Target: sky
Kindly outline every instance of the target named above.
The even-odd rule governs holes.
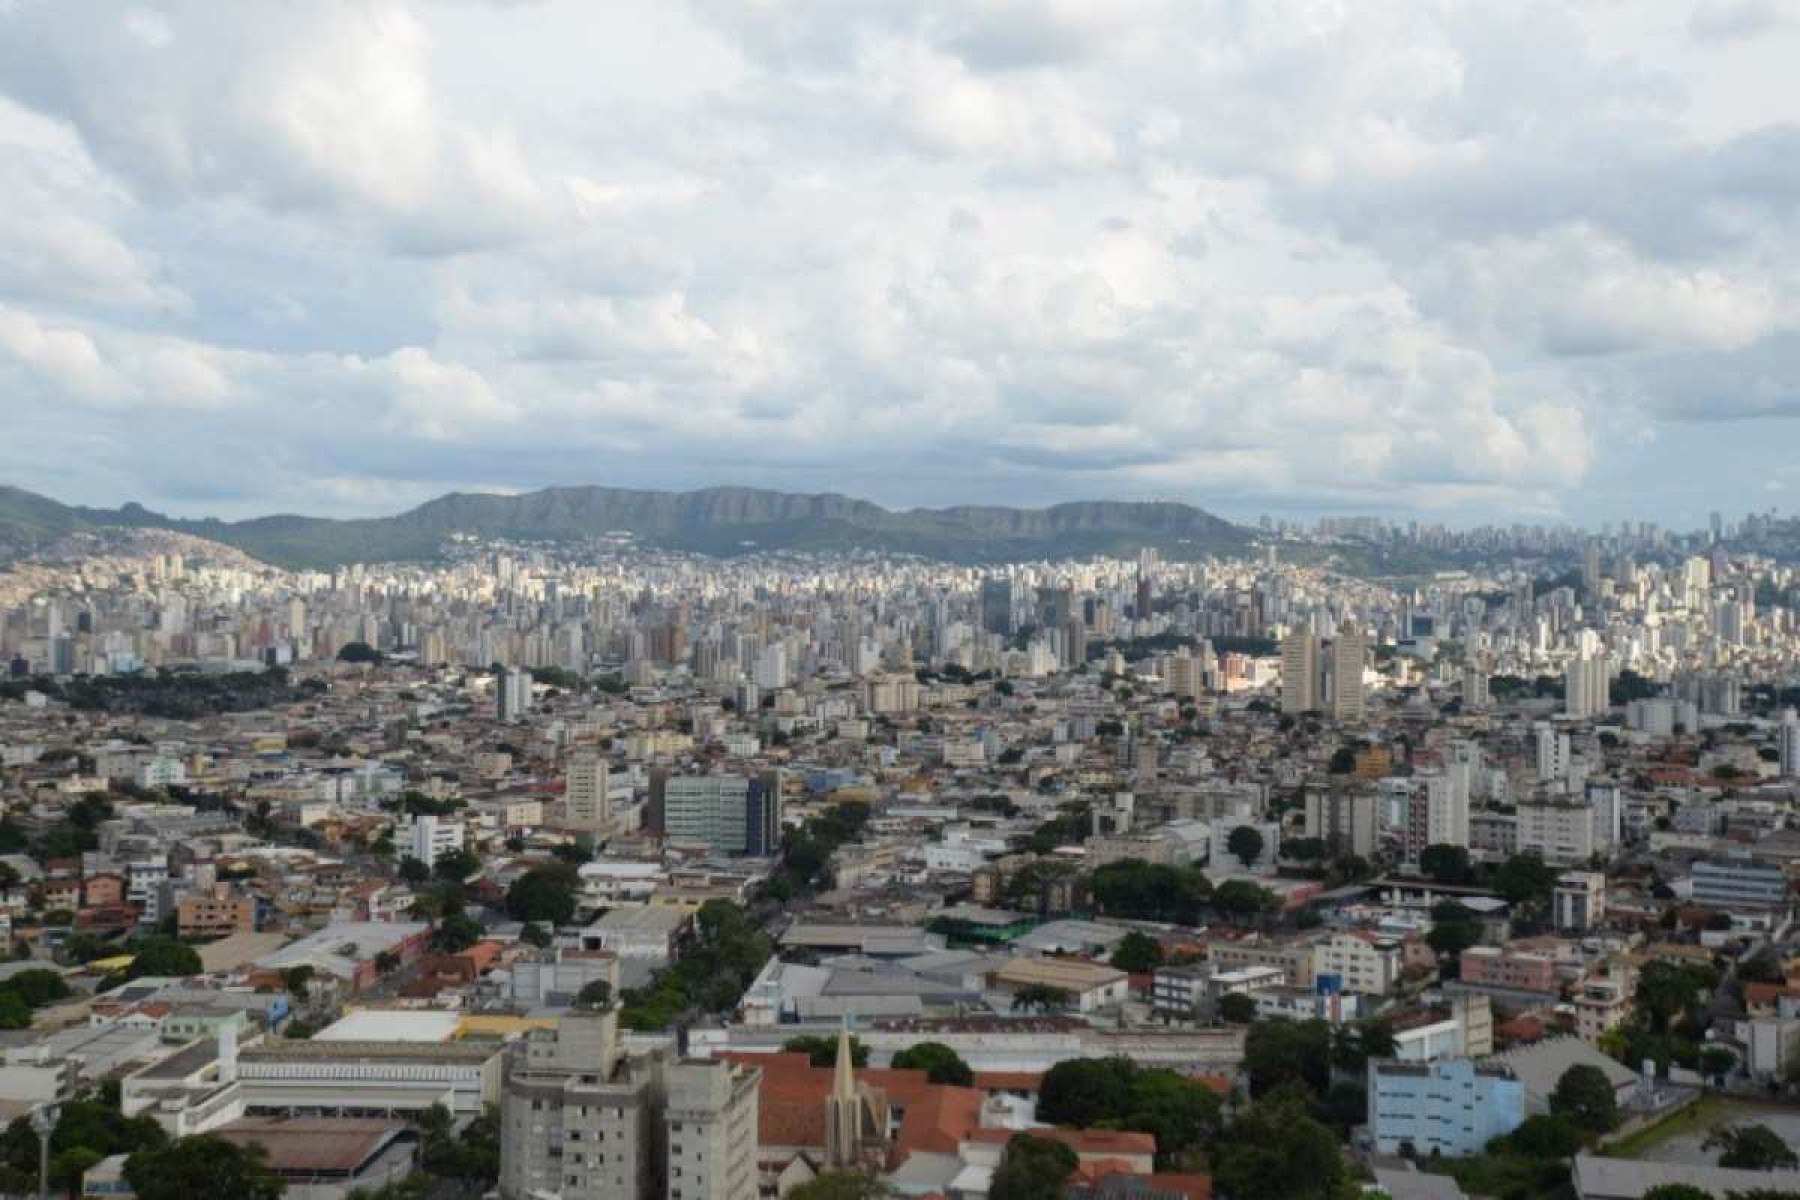
[[[1187,500],[1230,516],[1366,513],[1450,523],[1643,519],[1694,528],[1712,511],[1791,510],[1800,469],[1800,0],[760,0],[123,3],[118,0],[0,0],[0,481],[79,503],[141,502],[178,515],[382,515],[445,492],[588,483],[681,489],[723,484],[848,493],[894,506],[1111,498]]]

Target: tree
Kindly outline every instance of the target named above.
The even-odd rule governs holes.
[[[1345,1171],[1337,1134],[1311,1117],[1304,1099],[1289,1091],[1254,1102],[1224,1135],[1214,1153],[1214,1181],[1219,1191],[1235,1200],[1335,1200],[1345,1184]]]
[[[398,954],[390,950],[384,950],[377,953],[374,962],[378,975],[386,976],[401,965],[401,960]]]
[[[1459,902],[1449,901],[1436,904],[1431,911],[1432,926],[1426,937],[1427,943],[1440,958],[1457,960],[1463,951],[1479,943],[1481,939],[1481,926],[1475,913]]]
[[[457,848],[436,855],[432,871],[438,879],[454,883],[461,883],[479,870],[481,865],[479,858],[469,850]]]
[[[281,974],[284,989],[297,1000],[303,1002],[308,999],[308,985],[315,972],[315,968],[309,964],[300,964],[283,970]]]
[[[1161,945],[1157,940],[1141,932],[1134,930],[1127,933],[1114,947],[1110,957],[1111,965],[1132,974],[1144,974],[1155,970],[1163,961],[1163,953]]]
[[[1679,965],[1663,961],[1653,961],[1646,964],[1639,973],[1634,995],[1637,1011],[1646,1019],[1651,1031],[1659,1034],[1665,1032],[1674,1018],[1697,1007],[1703,995],[1716,985],[1716,973],[1709,968],[1695,965]]]
[[[1269,1095],[1284,1085],[1297,1084],[1316,1097],[1324,1095],[1328,1088],[1333,1057],[1332,1028],[1324,1021],[1295,1021],[1282,1019],[1259,1022],[1251,1026],[1247,1033],[1242,1068],[1248,1079],[1252,1097],[1259,1098]]]
[[[408,855],[402,857],[398,865],[398,871],[403,881],[415,887],[428,881],[431,877],[431,868],[418,858]]]
[[[1548,865],[1536,851],[1529,851],[1514,855],[1493,872],[1491,883],[1511,904],[1525,906],[1546,904],[1552,895],[1557,877],[1557,871]]]
[[[1468,849],[1462,846],[1447,844],[1434,844],[1426,847],[1420,854],[1419,863],[1421,872],[1436,882],[1449,885],[1466,883],[1473,877]]]
[[[458,914],[441,919],[433,932],[431,942],[433,949],[440,953],[455,954],[467,949],[481,939],[483,928],[477,920],[464,914]]]
[[[500,1167],[500,1118],[497,1106],[488,1104],[481,1115],[459,1131],[454,1130],[449,1113],[440,1105],[434,1105],[421,1119],[420,1167],[428,1174],[465,1196],[484,1196],[498,1179]]]
[[[1010,1139],[1000,1167],[993,1173],[988,1192],[989,1200],[1063,1200],[1069,1179],[1078,1167],[1078,1159],[1073,1150],[1057,1141],[1021,1133]]]
[[[1718,1166],[1728,1168],[1757,1171],[1789,1170],[1800,1169],[1800,1158],[1784,1139],[1766,1126],[1758,1123],[1734,1127],[1728,1126],[1714,1130],[1701,1145],[1703,1150],[1721,1150]]]
[[[126,978],[131,979],[143,977],[186,977],[201,974],[204,969],[201,959],[194,949],[172,938],[155,936],[143,939],[132,949],[133,961],[126,971]]]
[[[973,1071],[950,1046],[937,1042],[922,1042],[913,1044],[893,1055],[890,1064],[894,1068],[918,1069],[926,1071],[929,1083],[967,1087],[973,1085]]]
[[[1528,1118],[1504,1138],[1508,1147],[1528,1157],[1543,1159],[1569,1159],[1581,1149],[1588,1139],[1584,1130],[1565,1117],[1539,1113]]]
[[[1737,1056],[1730,1050],[1721,1046],[1709,1046],[1699,1052],[1699,1066],[1702,1074],[1720,1083],[1737,1066]]]
[[[1221,1102],[1217,1094],[1205,1085],[1167,1069],[1140,1069],[1133,1080],[1129,1109],[1120,1123],[1124,1128],[1152,1134],[1156,1139],[1158,1167],[1167,1171],[1212,1141],[1219,1131],[1221,1120]]]
[[[1255,917],[1275,910],[1279,903],[1271,892],[1249,881],[1233,879],[1221,884],[1213,893],[1212,902],[1223,914],[1235,917]]]
[[[0,991],[15,992],[32,1010],[68,998],[72,993],[61,974],[53,970],[42,968],[28,968],[7,977],[0,985]]]
[[[127,1159],[123,1173],[139,1200],[196,1200],[200,1197],[229,1196],[237,1200],[277,1200],[285,1191],[285,1183],[267,1169],[260,1148],[245,1148],[218,1136],[204,1135],[182,1139],[162,1148],[139,1151]]]
[[[835,1065],[838,1047],[838,1037],[825,1035],[808,1035],[791,1038],[783,1043],[783,1051],[793,1053],[807,1053],[811,1064],[816,1067],[830,1067]],[[857,1037],[850,1038],[852,1066],[859,1068],[868,1066],[869,1050]]]
[[[506,908],[509,915],[518,920],[556,925],[565,924],[572,920],[576,910],[579,876],[573,868],[561,863],[534,868],[516,879],[509,888],[506,897]]]
[[[336,656],[338,661],[347,663],[380,665],[386,659],[382,653],[365,642],[353,641],[342,646]]]
[[[1046,1072],[1040,1084],[1037,1114],[1039,1120],[1058,1125],[1089,1127],[1105,1120],[1117,1119],[1129,1110],[1138,1069],[1128,1058],[1083,1058],[1057,1062]]]
[[[1219,1018],[1229,1023],[1247,1025],[1255,1022],[1257,1015],[1257,1006],[1253,998],[1246,994],[1233,992],[1222,996],[1219,1001],[1217,1010]]]
[[[611,984],[604,980],[594,980],[584,985],[577,994],[575,1002],[578,1007],[594,1009],[604,1009],[611,1003],[612,995]]]
[[[1713,1194],[1694,1186],[1686,1184],[1661,1184],[1651,1188],[1643,1193],[1642,1200],[1714,1200]],[[1733,1193],[1734,1198],[1739,1194]]]
[[[1617,1125],[1618,1117],[1616,1096],[1609,1080],[1600,1068],[1584,1063],[1568,1068],[1559,1079],[1550,1099],[1551,1114],[1564,1117],[1590,1134],[1605,1134]]]
[[[1031,984],[1014,991],[1011,1003],[1012,1011],[1038,1011],[1044,1013],[1063,1010],[1068,1007],[1073,998],[1066,989],[1044,984]]]
[[[786,1200],[880,1200],[893,1194],[886,1184],[874,1175],[851,1171],[834,1171],[822,1174],[797,1186],[787,1193]]]
[[[520,940],[530,945],[540,949],[549,947],[553,943],[554,937],[550,929],[535,921],[525,923],[520,932]]]
[[[1265,848],[1265,841],[1259,830],[1250,825],[1239,825],[1230,832],[1227,838],[1226,848],[1247,869],[1252,868],[1260,858]]]

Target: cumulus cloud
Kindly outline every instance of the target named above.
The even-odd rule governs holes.
[[[11,439],[0,451],[8,480],[90,501],[140,498],[180,509],[382,511],[450,487],[739,482],[858,492],[892,503],[1173,495],[1233,511],[1325,505],[1483,517],[1574,515],[1631,463],[1709,470],[1726,492],[1740,486],[1728,465],[1677,459],[1664,425],[1798,418],[1799,127],[1761,105],[1796,34],[1777,5],[1711,0],[1656,15],[1548,0],[1512,4],[1248,5],[1232,0],[923,0],[705,0],[632,12],[561,2],[440,6],[392,0],[287,5],[19,0],[0,8],[0,381]],[[220,467],[193,479],[196,446]]]

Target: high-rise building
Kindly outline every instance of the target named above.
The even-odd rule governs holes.
[[[660,771],[652,773],[650,805],[652,827],[671,841],[703,844],[718,853],[766,857],[779,848],[782,803],[780,772],[768,771],[752,777],[735,775],[675,776]]]
[[[1379,804],[1377,797],[1369,793],[1308,788],[1305,795],[1304,832],[1307,837],[1325,841],[1332,856],[1353,855],[1367,859],[1373,857],[1377,847]]]
[[[1788,777],[1800,776],[1800,716],[1793,708],[1785,709],[1779,729],[1779,762],[1781,773]]]
[[[1363,675],[1367,652],[1367,639],[1364,634],[1341,629],[1332,646],[1331,716],[1340,721],[1361,720],[1365,714],[1365,693]]]
[[[1309,629],[1296,629],[1287,634],[1281,644],[1281,708],[1284,713],[1295,714],[1317,710],[1319,706],[1320,683],[1319,640]]]
[[[1534,728],[1536,756],[1536,774],[1540,782],[1564,781],[1569,771],[1571,755],[1570,740],[1568,734],[1557,731],[1549,723],[1540,722]]]
[[[1574,719],[1587,719],[1605,713],[1610,706],[1610,675],[1607,659],[1602,654],[1583,654],[1567,662],[1565,669],[1565,714]]]
[[[758,1163],[759,1072],[747,1067],[710,1060],[681,1061],[668,1069],[664,1124],[668,1154],[667,1184],[669,1200],[757,1200],[759,1186]]]
[[[1490,678],[1487,669],[1480,665],[1469,665],[1462,670],[1462,706],[1465,711],[1478,712],[1487,710],[1491,705]]]
[[[1009,637],[1013,632],[1013,588],[1010,578],[990,577],[982,581],[980,595],[982,629],[987,632]]]
[[[509,722],[521,720],[529,710],[531,699],[532,680],[529,672],[521,669],[506,669],[499,677],[497,691],[497,714],[501,721]]]
[[[465,848],[465,827],[461,822],[440,820],[436,815],[421,814],[413,817],[410,826],[401,826],[397,831],[396,841],[402,848],[403,853],[419,861],[429,868],[434,867],[440,855]]]
[[[607,763],[595,752],[582,752],[572,757],[568,763],[565,791],[566,824],[575,831],[591,834],[603,840],[613,833],[613,825],[609,789],[609,771]]]
[[[508,1049],[502,1093],[500,1193],[504,1200],[528,1200],[552,1196],[562,1200],[723,1200],[754,1200],[757,1187],[758,1070],[717,1060],[668,1061],[663,1050],[630,1057],[621,1052],[616,1009],[577,1007],[562,1017],[553,1029],[534,1031]]]
[[[1065,585],[1048,585],[1037,588],[1037,612],[1038,624],[1041,630],[1057,630],[1065,628],[1073,614],[1073,593],[1071,588]]]

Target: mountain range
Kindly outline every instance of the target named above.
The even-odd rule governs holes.
[[[762,550],[840,551],[861,548],[974,564],[1054,557],[1133,553],[1147,547],[1179,560],[1240,553],[1250,545],[1249,531],[1196,507],[1174,502],[1082,501],[1035,509],[981,506],[896,510],[837,494],[800,494],[732,487],[673,492],[589,486],[555,487],[518,495],[451,493],[394,516],[353,520],[277,515],[234,521],[170,518],[132,502],[114,510],[72,506],[20,489],[0,486],[0,560],[39,549],[71,534],[121,528],[170,530],[225,544],[270,564],[290,568],[326,568],[352,562],[427,560],[440,556],[452,535],[557,543],[577,543],[621,532],[656,548],[722,555]]]

